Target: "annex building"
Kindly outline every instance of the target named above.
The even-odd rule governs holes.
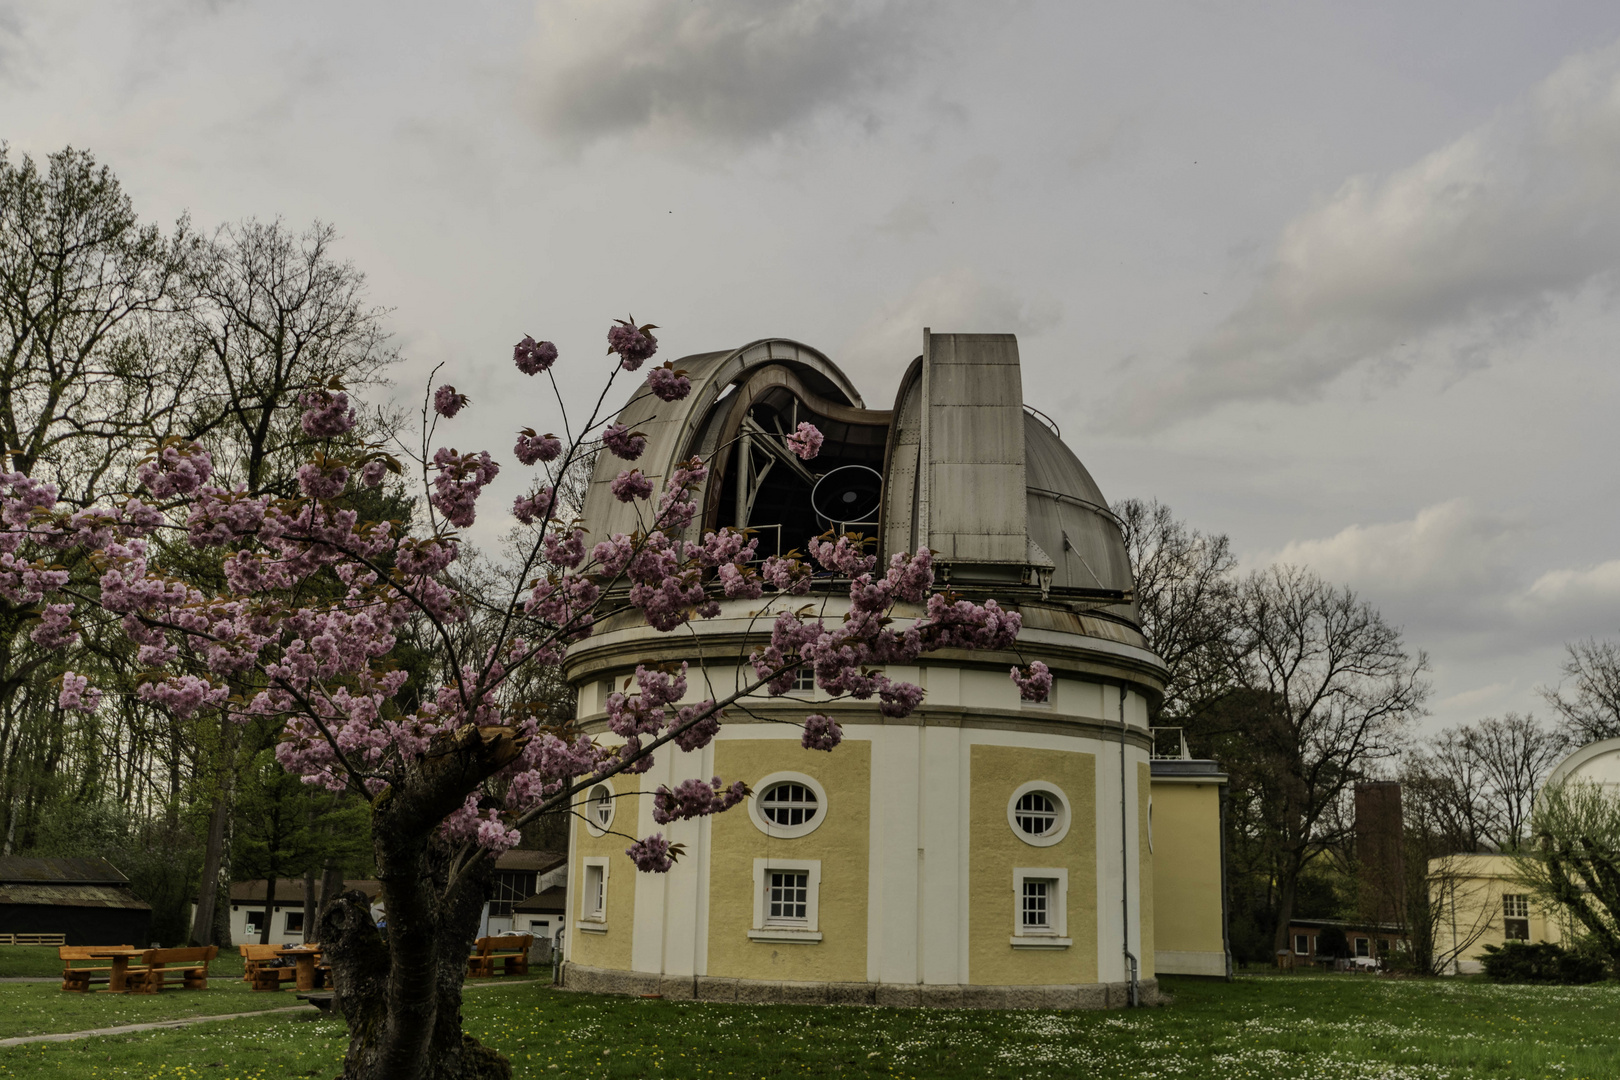
[[[1107,1007],[1154,1000],[1160,972],[1227,976],[1218,772],[1213,763],[1155,754],[1148,718],[1166,673],[1140,632],[1127,548],[1101,491],[1050,421],[1026,403],[1014,336],[926,332],[891,409],[869,408],[847,375],[813,347],[777,338],[678,360],[694,387],[685,401],[666,404],[640,389],[617,418],[649,439],[637,466],[658,486],[678,462],[700,454],[712,467],[691,534],[730,525],[755,529],[762,556],[799,549],[827,529],[875,538],[879,556],[932,547],[939,585],[1022,612],[1018,653],[937,652],[887,674],[925,687],[926,701],[907,719],[884,719],[873,702],[831,701],[805,677],[788,697],[750,699],[700,752],[664,751],[648,774],[614,777],[590,790],[571,831],[564,986],[699,999],[1008,1007]],[[770,634],[753,616],[763,602],[728,601],[720,616],[666,635],[630,614],[602,624],[566,658],[584,730],[607,736],[602,702],[640,664],[690,661],[694,701],[754,677],[745,657]],[[655,826],[649,794],[660,785],[713,776],[748,782],[754,793],[745,805],[712,818]],[[595,539],[639,528],[637,505],[617,502],[607,488],[623,464],[603,454],[584,505],[584,525]],[[639,874],[623,852],[630,838],[661,830],[685,852],[669,874]],[[1008,668],[1038,658],[1057,676],[1049,703],[1021,702]],[[844,728],[843,744],[829,754],[801,749],[799,724],[808,712],[827,712]],[[783,436],[807,419],[826,435],[819,457],[804,463],[787,451]],[[813,599],[836,621],[848,589],[835,582]]]

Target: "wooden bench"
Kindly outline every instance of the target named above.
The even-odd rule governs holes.
[[[109,949],[136,951],[130,946],[60,946],[57,951],[64,964],[61,989],[65,991],[84,993],[89,991],[94,983],[109,983],[115,966],[108,954]],[[137,972],[143,969],[136,965],[126,965],[125,972]],[[144,954],[141,959],[144,964]]]
[[[296,977],[296,967],[292,962],[276,965],[270,962],[284,959],[281,945],[242,944],[237,947],[244,960],[244,979],[254,991],[279,991],[283,982],[293,981]]]
[[[503,960],[503,975],[526,975],[528,971],[528,954],[534,938],[529,933],[478,938],[475,942],[475,952],[469,956],[469,977],[491,977],[495,974],[494,965],[496,960]]]
[[[138,993],[158,993],[163,989],[167,976],[179,974],[184,989],[208,989],[208,965],[217,956],[218,946],[148,950],[143,957],[143,969],[140,975],[130,977],[131,989]]]

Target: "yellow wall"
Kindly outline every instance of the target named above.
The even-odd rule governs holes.
[[[1224,951],[1221,922],[1221,883],[1218,784],[1212,783],[1163,782],[1152,785],[1154,866],[1151,882],[1144,882],[1144,921],[1153,928],[1153,947],[1143,945],[1150,958],[1154,951],[1220,953]]]
[[[1097,964],[1095,755],[1083,753],[980,744],[971,747],[971,820],[969,982],[982,985],[1059,985],[1096,982]],[[1052,867],[1068,869],[1067,932],[1073,943],[1068,949],[1045,950],[1015,949],[1008,943],[1015,930],[1014,867]],[[1049,847],[1030,846],[1018,838],[1008,821],[1007,806],[1016,788],[1031,780],[1044,780],[1059,786],[1070,803],[1071,827],[1062,841]]]
[[[1501,946],[1506,943],[1502,896],[1506,894],[1529,895],[1529,941],[1560,943],[1563,936],[1557,912],[1539,905],[1528,886],[1518,883],[1512,856],[1492,854],[1444,856],[1429,861],[1431,898],[1442,911],[1436,931],[1436,950],[1444,955],[1461,946],[1459,959],[1465,963],[1483,960],[1486,945]]]
[[[1152,797],[1151,770],[1148,762],[1138,764],[1138,813],[1140,873],[1139,891],[1140,903],[1139,912],[1141,945],[1140,943],[1139,973],[1142,978],[1152,977],[1155,972],[1155,898],[1154,885],[1156,872],[1155,855],[1157,836],[1155,831],[1150,843],[1149,821]],[[1157,819],[1158,810],[1156,806],[1152,808],[1152,818]]]
[[[793,981],[866,981],[871,753],[870,741],[847,739],[832,753],[807,750],[787,740],[719,740],[714,742],[714,772],[729,782],[742,778],[753,788],[765,775],[786,771],[802,773],[820,783],[828,796],[823,823],[811,834],[794,839],[772,838],[759,831],[743,806],[712,818],[707,972],[710,976]],[[812,944],[752,941],[747,936],[753,920],[754,859],[773,858],[822,861],[818,926],[823,940]]]
[[[623,835],[608,834],[592,836],[581,820],[574,817],[572,842],[573,862],[570,868],[570,908],[566,914],[568,960],[582,965],[628,970],[630,966],[635,906],[636,866],[623,852],[629,843]],[[581,929],[581,893],[585,880],[583,858],[606,855],[609,860],[606,908],[606,933],[594,933]],[[621,774],[613,778],[612,785],[617,795],[611,828],[618,833],[636,835],[641,797],[636,791],[637,778]]]

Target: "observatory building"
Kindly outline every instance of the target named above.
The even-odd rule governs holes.
[[[1049,420],[1026,405],[1013,335],[925,333],[891,410],[869,409],[848,377],[815,348],[779,338],[677,360],[693,384],[689,397],[671,405],[639,391],[617,418],[649,438],[637,466],[658,486],[678,462],[699,454],[712,466],[691,535],[729,525],[755,529],[761,556],[798,549],[830,528],[877,538],[879,556],[932,547],[938,583],[974,600],[990,598],[1023,614],[1017,653],[940,651],[886,674],[925,687],[925,702],[907,719],[885,719],[874,701],[830,700],[805,677],[788,697],[756,697],[728,711],[718,738],[698,752],[663,751],[648,774],[614,777],[590,790],[571,830],[565,987],[719,1000],[1063,1008],[1116,1006],[1155,998],[1159,972],[1226,975],[1217,774],[1212,763],[1156,756],[1147,720],[1166,673],[1140,632],[1126,545],[1100,490]],[[632,614],[604,622],[565,661],[584,731],[605,735],[604,700],[640,664],[690,661],[694,701],[754,678],[745,657],[770,634],[753,616],[762,602],[730,601],[718,617],[660,634]],[[659,785],[714,776],[750,784],[747,804],[711,818],[655,826],[650,795]],[[584,524],[594,539],[638,528],[637,506],[618,502],[608,489],[622,464],[604,454],[585,498]],[[624,853],[627,839],[660,831],[685,848],[669,874],[639,874]],[[1022,702],[1008,668],[1038,658],[1056,675],[1049,703]],[[843,744],[830,753],[802,749],[799,724],[810,711],[829,714],[843,726]],[[804,463],[787,451],[783,436],[807,419],[826,436],[819,457]],[[835,586],[814,599],[836,621],[846,590]]]

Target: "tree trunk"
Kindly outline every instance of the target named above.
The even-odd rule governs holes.
[[[341,870],[334,860],[328,859],[325,864],[320,885],[319,902],[311,931],[312,937],[307,939],[311,942],[320,942],[320,923],[325,911],[338,899],[343,890],[344,882]]]
[[[197,907],[192,932],[192,941],[198,945],[215,944],[214,923],[216,899],[220,886],[225,833],[230,811],[229,796],[222,790],[217,800],[210,819],[199,886]]]
[[[229,882],[220,880],[229,867],[228,856],[229,827],[233,803],[238,726],[223,716],[220,721],[221,732],[218,795],[210,820],[200,884],[197,910],[191,938],[198,945],[220,944],[224,938],[215,932],[215,901],[222,886],[228,890]]]
[[[266,945],[270,943],[271,930],[274,910],[274,894],[278,879],[273,874],[266,879],[266,904],[263,921],[260,928],[259,937],[259,945]]]
[[[303,879],[303,942],[307,944],[318,940],[316,921],[318,910],[316,890],[316,879],[313,868],[309,866],[305,871]]]
[[[386,942],[372,921],[368,898],[359,891],[348,891],[323,911],[319,932],[324,954],[331,960],[336,1005],[347,1021],[350,1037],[341,1080],[510,1080],[509,1060],[461,1030],[462,985],[483,904],[493,879],[492,860],[486,858],[453,886],[449,886],[450,853],[443,843],[417,837],[396,844],[377,843],[387,923]]]
[[[1277,923],[1274,934],[1274,944],[1272,962],[1276,962],[1276,954],[1290,950],[1289,929],[1292,920],[1298,871],[1289,864],[1280,875],[1278,898]]]

